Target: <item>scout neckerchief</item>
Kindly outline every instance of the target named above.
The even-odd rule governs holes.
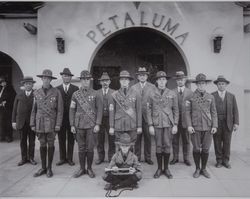
[[[84,111],[89,118],[91,119],[94,124],[95,122],[95,116],[96,118],[95,112],[91,107],[91,106],[88,102],[83,94],[83,93],[80,89],[79,91],[75,93],[75,96],[80,106]]]
[[[136,117],[134,113],[134,111],[132,107],[128,107],[124,102],[121,102],[121,100],[125,101],[127,99],[124,99],[125,98],[121,95],[120,95],[118,91],[116,91],[111,94],[117,103],[127,115],[128,115],[135,121],[136,121]],[[122,97],[123,99],[121,99]]]

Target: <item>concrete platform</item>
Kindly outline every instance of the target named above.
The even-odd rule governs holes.
[[[42,176],[34,179],[33,175],[40,167],[39,145],[36,141],[36,148],[35,159],[39,164],[35,166],[28,164],[20,167],[16,166],[20,158],[19,140],[9,143],[0,143],[0,197],[104,197],[106,192],[103,188],[106,183],[102,180],[103,170],[109,164],[106,162],[101,165],[92,165],[97,177],[91,180],[86,174],[78,179],[72,178],[74,171],[78,169],[79,165],[78,161],[77,152],[74,155],[75,166],[64,165],[62,166],[55,166],[55,163],[59,160],[58,143],[56,143],[56,150],[53,165],[54,178],[49,178]],[[208,164],[208,170],[211,175],[211,179],[207,179],[202,176],[196,180],[192,176],[194,169],[194,165],[192,157],[190,158],[192,162],[192,166],[188,167],[184,165],[180,156],[180,162],[170,168],[174,178],[170,180],[163,176],[158,179],[154,179],[153,175],[156,169],[156,163],[152,166],[142,163],[144,171],[143,179],[139,182],[139,188],[132,191],[125,191],[120,195],[123,197],[194,197],[220,196],[225,197],[250,197],[250,151],[242,152],[232,151],[231,161],[232,169],[220,168],[215,168],[215,158],[212,149]],[[118,190],[111,193],[114,194],[118,193]],[[153,156],[153,161],[156,162],[155,156]],[[97,158],[95,153],[95,159]],[[76,146],[75,151],[77,151]]]

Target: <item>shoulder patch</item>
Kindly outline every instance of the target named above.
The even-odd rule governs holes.
[[[70,108],[76,108],[76,101],[75,103],[72,99],[70,106]]]
[[[114,106],[115,105],[111,104],[109,106],[109,111],[113,111],[114,110]]]
[[[186,100],[185,105],[188,106],[189,106],[191,102],[188,100]]]

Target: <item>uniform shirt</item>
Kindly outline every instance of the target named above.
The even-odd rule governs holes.
[[[203,93],[199,92],[196,88],[196,90],[186,101],[186,115],[187,127],[191,126],[197,131],[210,131],[212,127],[217,128],[218,126],[218,121],[216,108],[214,96],[206,92]]]

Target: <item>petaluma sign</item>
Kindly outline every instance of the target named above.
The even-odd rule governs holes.
[[[175,25],[172,21],[172,18],[169,17],[169,18],[164,15],[160,15],[156,13],[154,13],[150,20],[145,17],[148,14],[143,11],[142,10],[136,18],[128,12],[127,12],[123,15],[113,15],[107,18],[106,22],[101,22],[97,24],[95,29],[90,30],[86,35],[93,43],[97,44],[104,38],[116,31],[120,29],[128,28],[133,27],[151,27],[171,36],[174,40],[175,39],[178,44],[182,45],[185,41],[188,36],[189,32],[177,33],[179,31],[177,31],[180,25],[179,23],[175,23]]]

